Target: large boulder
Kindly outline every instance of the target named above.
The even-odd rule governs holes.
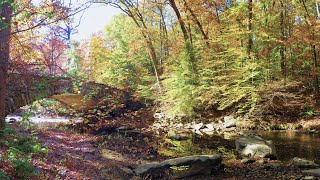
[[[275,149],[271,140],[265,140],[262,138],[256,135],[243,135],[236,139],[235,143],[236,147],[236,151],[242,156],[249,157],[260,157],[264,158],[277,159]]]
[[[214,170],[218,170],[221,166],[222,157],[217,154],[213,155],[202,155],[188,156],[177,158],[166,160],[160,163],[141,165],[137,167],[134,171],[136,175],[143,176],[151,176],[157,178],[162,177],[168,173],[172,175],[176,178],[180,178],[187,177],[195,175],[203,174],[210,175]]]
[[[306,159],[295,157],[294,157],[292,161],[293,165],[300,168],[319,168],[320,166],[312,161]]]

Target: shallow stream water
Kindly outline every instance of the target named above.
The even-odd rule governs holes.
[[[255,134],[260,136],[266,140],[272,140],[275,146],[277,155],[279,160],[286,162],[290,162],[294,157],[298,157],[303,158],[314,161],[320,165],[320,134],[315,134],[299,132],[291,131],[246,131],[245,134]],[[235,140],[236,136],[230,139],[226,139],[221,135],[215,135],[211,136],[197,136],[192,140],[193,144],[203,147],[213,149],[223,146],[227,149],[235,149]]]
[[[29,121],[38,126],[39,127],[56,127],[59,123],[63,123],[66,124],[70,122],[68,117],[63,116],[59,116],[53,117],[40,115],[38,116],[33,116],[29,117]],[[13,118],[16,122],[20,122],[23,119],[21,115],[10,114],[12,115],[6,115],[6,122],[10,122]],[[82,119],[77,117],[76,122],[80,122]]]
[[[293,157],[297,157],[304,158],[310,160],[314,160],[315,162],[320,164],[320,134],[315,134],[305,133],[293,131],[248,131],[247,133],[257,134],[267,140],[272,140],[275,146],[278,157],[279,160],[286,161],[290,161]]]

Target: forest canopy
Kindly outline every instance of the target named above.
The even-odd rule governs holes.
[[[91,53],[90,62],[92,66],[91,78],[99,82],[121,87],[129,88],[141,95],[153,98],[161,102],[163,110],[168,110],[173,116],[180,115],[194,116],[196,111],[208,109],[224,110],[233,109],[238,113],[250,114],[254,113],[263,93],[268,85],[276,84],[280,86],[284,86],[292,81],[303,81],[306,87],[314,93],[316,100],[319,95],[318,69],[319,53],[319,1],[263,0],[259,1],[245,0],[241,1],[227,0],[200,1],[192,0],[173,1],[175,0],[137,1],[123,0],[119,1],[99,1],[102,3],[122,9],[123,14],[119,15],[108,25],[103,33],[92,37],[90,41]]]

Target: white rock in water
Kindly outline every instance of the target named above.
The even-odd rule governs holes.
[[[207,128],[203,129],[202,128],[202,132],[209,136],[211,136],[216,132],[213,130],[211,130]]]
[[[206,124],[205,127],[210,130],[214,130],[214,126],[211,124]]]
[[[272,141],[265,140],[258,136],[254,135],[251,135],[247,136],[241,136],[235,141],[236,149],[236,150],[240,155],[254,157],[258,157],[267,158],[276,159],[276,152],[273,144]]]
[[[233,116],[225,116],[224,118],[224,122],[235,119]]]
[[[194,125],[194,130],[199,130],[203,127],[203,123],[199,123]]]
[[[198,135],[203,136],[203,133],[201,131],[197,130],[194,131],[196,135],[197,133]]]
[[[226,128],[228,128],[236,126],[237,119],[236,119],[232,116],[225,116],[224,119],[223,127]]]

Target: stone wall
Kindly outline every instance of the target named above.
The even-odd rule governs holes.
[[[24,75],[20,74],[16,74],[12,73],[13,74],[9,74],[7,85],[6,111],[7,114],[12,113],[19,108],[28,104],[38,99],[39,99],[66,92],[72,92],[72,83],[71,79],[67,78],[57,77],[44,76],[25,74]]]

